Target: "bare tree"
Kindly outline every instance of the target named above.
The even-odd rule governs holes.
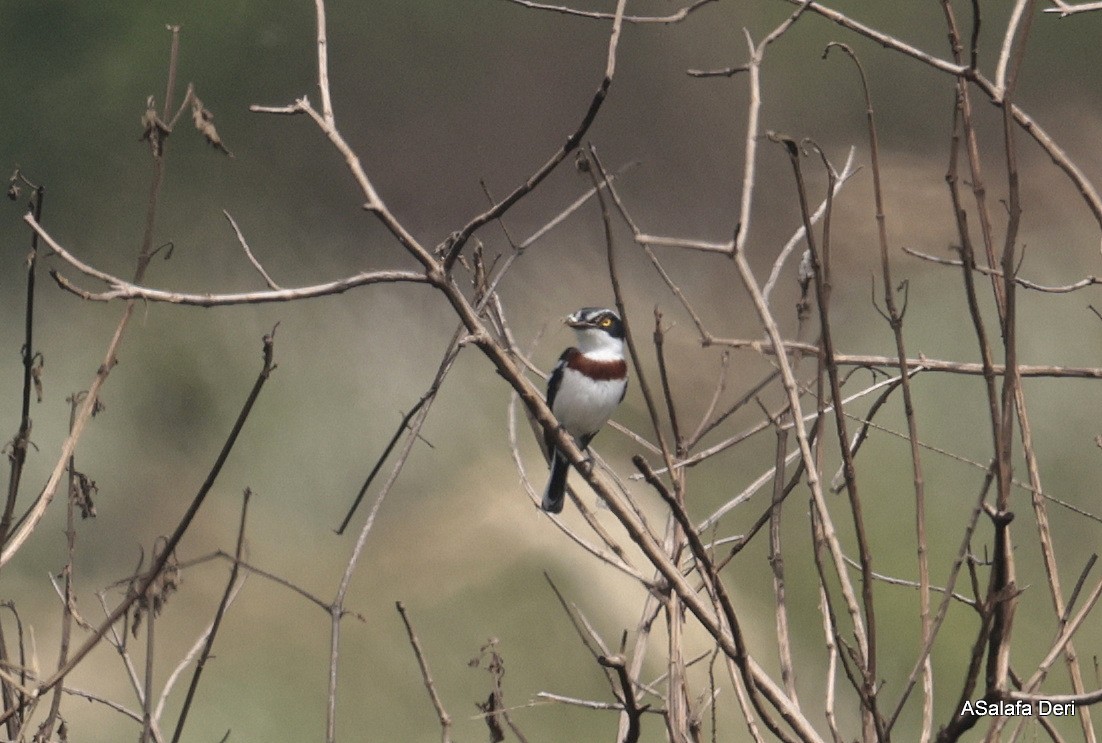
[[[440,648],[424,640],[404,602],[390,640],[407,637],[444,743],[457,738],[455,708],[476,702],[489,740],[538,739],[528,714],[543,703],[617,718],[614,740],[944,741],[1095,738],[1091,706],[1102,699],[1096,658],[1078,653],[1075,640],[1099,637],[1094,611],[1102,581],[1057,554],[1098,529],[1086,478],[1074,492],[1051,493],[1044,483],[1027,379],[1061,387],[1102,377],[1102,368],[1026,358],[1032,335],[1052,332],[1030,318],[1030,294],[1070,303],[1099,282],[1092,274],[1056,286],[1023,276],[1028,184],[1055,170],[1078,196],[1081,216],[1102,228],[1102,202],[1086,170],[1020,101],[1034,27],[1098,7],[1019,0],[1006,14],[942,0],[946,53],[928,51],[824,3],[794,0],[772,28],[743,29],[745,56],[722,68],[687,70],[694,86],[746,81],[737,214],[717,216],[713,229],[730,240],[668,233],[652,206],[630,192],[631,171],[605,162],[594,127],[621,75],[624,34],[654,24],[689,35],[720,3],[700,0],[661,15],[640,14],[620,0],[611,11],[511,0],[499,9],[562,15],[607,30],[603,68],[593,71],[596,88],[568,133],[522,181],[500,195],[481,185],[489,205],[432,245],[400,217],[343,128],[330,74],[330,39],[324,0],[315,0],[316,92],[285,103],[250,106],[256,114],[307,119],[337,152],[358,190],[356,203],[386,229],[394,256],[388,265],[309,285],[278,284],[232,216],[224,214],[261,288],[189,292],[158,288],[147,281],[168,151],[185,115],[213,148],[232,156],[192,85],[176,107],[180,29],[174,26],[163,106],[151,100],[143,121],[152,167],[144,230],[133,276],[128,280],[93,265],[45,225],[44,192],[17,170],[11,193],[31,187],[20,424],[10,445],[10,486],[0,527],[0,569],[48,534],[40,527],[64,484],[67,491],[67,563],[56,586],[62,617],[57,667],[45,670],[25,658],[23,625],[3,624],[1,678],[7,739],[67,740],[63,693],[92,699],[133,720],[143,740],[169,740],[165,706],[185,667],[195,664],[170,740],[180,741],[220,627],[246,574],[261,578],[326,613],[325,741],[337,740],[349,657],[346,619],[366,620],[350,599],[351,585],[365,565],[380,513],[416,448],[446,380],[463,354],[483,357],[482,371],[512,395],[506,413],[509,443],[493,456],[512,459],[535,513],[544,469],[531,443],[546,438],[571,462],[574,487],[566,516],[540,515],[539,529],[561,531],[565,544],[630,582],[638,622],[609,637],[590,616],[596,611],[547,574],[548,589],[607,687],[601,699],[546,689],[520,705],[505,679],[510,648],[491,638],[471,662],[490,676],[479,699],[454,699],[432,673]],[[201,487],[132,574],[118,582],[125,595],[95,620],[75,608],[76,514],[94,515],[95,482],[76,468],[76,449],[99,405],[130,323],[142,302],[211,307],[295,302],[383,284],[417,284],[447,304],[453,328],[429,386],[403,416],[337,530],[354,532],[328,598],[247,558],[246,491],[234,548],[184,560],[177,549],[214,485],[276,365],[277,329],[263,336],[261,369]],[[580,449],[547,408],[524,312],[507,307],[503,292],[535,244],[568,218],[588,219],[599,228],[611,300],[625,321],[639,425],[614,424],[631,450],[631,468]],[[894,227],[874,83],[878,72],[859,45],[867,40],[924,71],[947,103],[933,115],[945,144],[943,223],[955,233],[948,256],[920,250]],[[46,257],[56,286],[83,300],[121,303],[122,316],[88,389],[72,396],[70,428],[41,490],[16,517],[31,437],[30,400],[43,368],[33,335],[36,277]],[[841,38],[813,51],[845,69],[853,88],[833,93],[863,115],[845,158],[800,131],[774,132],[763,114],[775,49],[806,27],[828,27]],[[231,572],[212,618],[156,693],[159,615],[184,570],[211,560],[226,560]],[[935,359],[914,351],[928,342],[907,312],[928,299],[910,285],[920,271],[953,288],[964,310],[952,332],[969,340],[967,358]],[[573,204],[541,215],[544,225],[522,240],[504,219],[572,163],[580,173]],[[119,651],[136,702],[73,687],[67,680],[104,641]],[[782,188],[790,219],[785,240],[774,242],[760,223],[764,184]],[[971,407],[948,421],[931,411],[933,398],[969,379]],[[851,348],[856,315],[882,319],[880,353]],[[930,475],[946,465],[968,470],[971,491],[946,493]],[[842,249],[856,214],[874,237],[875,250]],[[940,444],[955,430],[966,430],[982,456],[953,452]],[[637,287],[623,266],[630,260],[664,288],[660,297]],[[835,201],[858,182],[867,201],[842,211]],[[131,657],[128,642],[145,632],[144,669]],[[980,38],[997,39],[995,64],[981,63]],[[575,647],[566,630],[552,640],[558,653]],[[711,368],[709,389],[684,370]],[[485,635],[495,635],[495,612],[486,608]],[[726,298],[746,303],[737,324]],[[871,282],[872,304],[852,299]],[[691,264],[722,281],[695,279]],[[1027,146],[1048,160],[1022,156]]]

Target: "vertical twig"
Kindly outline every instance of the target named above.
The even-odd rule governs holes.
[[[68,472],[68,495],[66,526],[67,560],[64,569],[63,606],[61,638],[57,665],[62,666],[66,663],[70,645],[74,603],[75,599],[73,587],[73,564],[76,537],[75,524],[76,501],[78,490],[78,474],[75,468],[75,457],[70,457]],[[36,733],[44,740],[50,740],[58,716],[64,678],[54,688],[48,715]],[[80,399],[80,394],[74,394],[69,398],[70,406],[70,429],[73,424]]]
[[[834,174],[828,163],[826,168],[829,180],[827,193],[828,205],[824,216],[821,254],[814,237],[800,163],[800,151],[795,141],[784,138],[777,138],[785,146],[794,171],[801,214],[804,220],[806,237],[814,276],[819,314],[823,362],[828,376],[838,439],[843,461],[843,470],[855,531],[862,574],[862,599],[866,624],[866,641],[862,652],[863,704],[867,713],[866,725],[874,726],[880,739],[884,739],[883,720],[876,711],[877,665],[875,610],[873,596],[872,556],[865,528],[862,506],[857,486],[853,455],[850,448],[838,367],[834,359],[833,336],[829,312],[832,285],[829,247],[831,212],[829,201],[833,192]]]
[[[670,592],[665,598],[664,607],[667,629],[667,646],[666,651],[667,685],[666,721],[670,743],[689,743],[688,736],[689,716],[685,660],[683,655],[684,631],[684,617],[680,602],[675,592]],[[628,705],[634,705],[634,701],[628,702],[625,696],[625,710],[629,709]],[[670,528],[670,536],[676,539],[676,529]]]
[[[325,122],[332,127],[335,123],[332,105],[328,71],[328,55],[326,9],[324,0],[315,0],[317,39],[318,86],[322,101],[322,108],[321,115]]]
[[[744,31],[750,56],[747,66],[749,77],[749,100],[747,110],[747,130],[744,142],[744,166],[739,214],[739,219],[735,228],[735,238],[731,247],[731,255],[738,255],[744,251],[750,233],[754,188],[757,181],[756,174],[756,158],[759,135],[761,100],[761,67],[767,47],[782,36],[801,16],[811,4],[811,0],[797,0],[801,5],[759,43],[756,47],[748,31]]]
[[[781,541],[781,519],[785,490],[784,486],[787,445],[787,431],[784,427],[776,426],[776,437],[772,503],[769,513],[769,562],[773,573],[774,607],[778,653],[782,682],[790,699],[798,703],[795,668],[791,652],[786,594],[784,562]]]
[[[105,356],[92,381],[69,434],[63,443],[58,459],[45,486],[21,525],[3,544],[3,549],[0,553],[0,568],[7,564],[21,548],[41,521],[46,509],[55,496],[71,455],[98,405],[100,392],[117,361],[117,354],[136,305],[136,300],[128,300],[107,349]],[[156,218],[165,169],[165,141],[156,134],[157,144],[151,147],[153,169],[147,204],[145,226],[132,283],[141,283],[152,256]],[[179,53],[179,26],[169,26],[172,38],[168,69],[168,83],[164,108],[164,119],[170,115]]]
[[[1057,618],[1064,616],[1065,606],[1040,474],[1022,388],[1019,383],[1014,385],[1014,401],[1032,494],[1032,505],[1036,521],[1049,591]],[[994,266],[993,239],[990,234],[990,219],[984,198],[979,152],[971,115],[971,103],[967,85],[961,80],[958,85],[972,174],[973,188],[984,233],[985,246],[993,246],[988,249],[988,265]],[[1025,40],[1032,22],[1033,6],[1029,7],[1027,25],[1016,47],[1017,52],[1011,62],[1011,55],[1025,9],[1023,2],[1019,2],[1005,32],[996,78],[996,89],[999,96],[1007,95],[1007,69],[1011,67],[1009,92],[1012,97],[1025,47]],[[1081,694],[1085,688],[1075,646],[1068,642],[1065,655],[1073,690]],[[943,2],[954,57],[960,61],[960,36],[951,4]],[[1089,706],[1083,706],[1079,717],[1086,742],[1093,743],[1096,739]],[[1005,322],[1006,304],[1002,285],[993,274],[991,278],[1001,322]],[[972,66],[975,67],[976,30],[972,37]],[[1004,116],[1004,142],[1008,148],[1012,143],[1006,131]],[[1013,112],[1017,110],[1012,100],[1007,100],[1005,108]],[[978,10],[975,14],[974,26],[979,24]],[[1006,158],[1017,157],[1008,151]],[[1017,166],[1008,160],[1008,168]]]
[[[879,249],[885,309],[889,325],[893,333],[899,363],[903,402],[911,457],[915,503],[915,522],[919,579],[919,610],[923,644],[929,640],[931,628],[930,607],[930,585],[926,523],[925,482],[921,460],[920,445],[910,379],[906,364],[907,355],[903,332],[903,314],[895,300],[896,289],[892,276],[882,189],[878,132],[866,74],[863,66],[851,48],[844,44],[829,44],[824,56],[834,45],[843,50],[856,66],[860,78],[864,100],[869,142]],[[933,672],[931,659],[927,657],[923,670],[922,742],[930,739],[933,726]]]
[[[835,639],[836,629],[833,623],[833,616],[828,607],[828,598],[825,587],[819,585],[819,607],[822,618],[824,635],[828,657],[825,682],[824,713],[834,743],[841,743],[842,739],[838,730],[835,709],[835,697],[838,655],[838,649]]]
[[[486,703],[475,703],[485,714],[485,720],[490,731],[492,741],[505,741],[504,732],[499,719],[503,719],[511,731],[517,738],[520,743],[528,743],[527,738],[514,722],[504,701],[503,679],[505,674],[504,659],[498,651],[496,639],[492,639],[482,647],[479,662],[488,654],[487,670],[492,678],[492,688]]]
[[[930,635],[926,641],[912,670],[903,686],[903,691],[886,725],[886,730],[890,733],[903,709],[932,649],[934,641],[948,612],[949,606],[953,598],[952,594],[961,568],[966,564],[972,570],[972,565],[970,549],[972,537],[984,508],[987,496],[994,478],[993,466],[986,473],[962,537],[960,546],[946,582],[942,599],[933,620]],[[983,603],[977,586],[974,590],[977,600],[976,606],[980,608]],[[966,697],[969,690],[966,683],[966,689],[961,694],[962,699]]]
[[[155,648],[155,630],[158,614],[156,607],[155,587],[152,585],[143,592],[145,599],[148,603],[148,611],[146,617],[146,635],[145,664],[141,697],[142,713],[142,732],[140,738],[141,743],[149,743],[153,722],[152,716],[153,702],[153,687]],[[154,550],[154,563],[158,556]]]
[[[646,658],[648,643],[654,623],[662,607],[657,591],[652,590],[647,592],[641,609],[635,632],[635,639],[631,654],[631,663],[627,670],[633,684],[637,682],[642,671]],[[625,710],[621,713],[618,731],[618,740],[622,740],[627,733],[631,723],[630,718]],[[656,570],[656,578],[660,578],[662,574]]]
[[[11,527],[32,430],[30,411],[31,390],[34,382],[36,354],[33,345],[34,315],[37,258],[38,254],[38,234],[32,232],[29,252],[26,261],[27,268],[24,319],[24,341],[21,351],[23,370],[20,424],[17,432],[10,444],[9,462],[10,466],[7,493],[0,522],[0,547],[6,543]],[[44,187],[36,186],[29,210],[34,214],[36,221],[40,221],[43,207]],[[5,708],[10,708],[13,700],[13,689],[6,680],[0,680],[0,698]],[[0,663],[9,663],[7,646],[0,626]],[[15,738],[19,721],[13,719],[7,723],[8,738]]]
[[[647,482],[658,492],[677,520],[687,540],[696,562],[698,572],[710,583],[710,593],[720,608],[735,647],[735,653],[728,653],[738,667],[754,710],[773,734],[785,741],[792,741],[789,736],[777,723],[764,707],[759,690],[759,684],[752,671],[751,662],[739,622],[730,599],[714,565],[680,502],[655,473],[641,456],[637,455],[631,460]],[[801,734],[807,737],[809,731],[790,715],[791,711],[799,708],[794,705],[788,706],[778,704],[775,698],[770,699],[788,723]],[[772,693],[784,693],[773,688]]]
[[[638,349],[626,311],[623,293],[619,279],[610,216],[603,192],[608,183],[608,174],[597,155],[595,148],[591,144],[586,154],[586,169],[597,193],[604,229],[609,276],[618,312],[623,320],[626,342],[632,361],[639,387],[644,397],[655,434],[667,468],[672,476],[673,472],[672,452],[666,439],[654,395],[643,370]]]
[[[29,667],[26,650],[26,635],[24,625],[14,602],[9,600],[0,603],[0,607],[7,609],[11,612],[15,623],[15,630],[18,646],[18,661],[12,664],[17,673],[4,672],[1,676],[6,684],[11,686],[13,696],[17,699],[14,710],[15,713],[10,720],[5,720],[9,727],[16,726],[16,732],[12,740],[20,740],[41,696],[28,693],[28,676],[34,674],[38,669]],[[32,659],[36,656],[32,628],[31,633]]]
[[[678,457],[683,456],[685,442],[681,432],[669,376],[666,357],[664,351],[665,331],[661,326],[662,314],[656,305],[654,309],[655,326],[653,338],[659,369],[664,399],[674,438],[675,450]]]
[[[23,370],[20,423],[18,431],[10,446],[11,450],[9,456],[11,466],[7,494],[0,522],[0,546],[5,543],[10,530],[31,433],[30,402],[35,372],[34,368],[36,355],[33,342],[35,291],[38,250],[38,234],[32,231],[29,251],[26,262],[27,271],[24,319],[24,341],[21,351]],[[45,189],[40,186],[36,186],[30,207],[37,223],[41,220]]]
[[[1008,474],[1012,468],[1015,403],[1020,391],[1020,378],[1017,366],[1017,307],[1016,298],[1017,244],[1021,215],[1021,199],[1014,127],[1008,107],[1013,100],[1026,44],[1032,25],[1034,0],[1020,0],[1019,7],[1025,11],[1016,46],[1016,53],[1012,55],[1003,93],[1003,133],[1007,175],[1007,226],[1001,260],[1002,273],[1001,282],[1005,298],[1004,315],[1002,319],[1005,373],[1002,379],[1000,424],[1002,431],[1002,449],[996,452],[996,456],[1005,460]],[[1000,573],[998,589],[1006,597],[993,607],[995,614],[991,648],[994,664],[989,660],[989,685],[991,667],[995,672],[995,689],[1003,691],[1009,688],[1011,631],[1017,600],[1015,561],[1008,517],[1005,525],[996,532],[996,549],[1002,546],[1002,552],[995,555],[996,562],[993,577]],[[1009,511],[1010,483],[1004,490],[1000,489],[997,500],[997,512],[999,516]],[[1017,24],[1011,23],[1007,35],[1014,36]],[[1001,518],[995,522],[998,528],[1003,523]]]

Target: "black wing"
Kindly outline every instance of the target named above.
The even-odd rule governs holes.
[[[553,409],[555,399],[560,388],[564,370],[570,357],[578,352],[576,348],[570,347],[563,351],[558,360],[548,380],[546,399],[547,405]]]
[[[547,406],[554,411],[554,402],[562,381],[564,370],[570,357],[579,352],[573,347],[568,347],[560,356],[548,380],[546,399]],[[545,435],[545,440],[548,446],[549,451],[553,451],[550,436]]]

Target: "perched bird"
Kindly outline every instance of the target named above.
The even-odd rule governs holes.
[[[602,308],[582,308],[565,319],[565,323],[575,330],[577,337],[577,347],[569,347],[562,354],[549,379],[546,401],[563,429],[573,436],[578,446],[585,451],[595,434],[605,425],[625,394],[627,386],[627,367],[624,355],[624,328],[622,320],[614,310]],[[543,510],[553,513],[562,512],[569,464],[548,435],[547,440],[551,464],[550,476],[542,501]]]

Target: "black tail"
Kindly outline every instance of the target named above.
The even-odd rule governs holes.
[[[563,510],[567,477],[569,470],[569,462],[556,450],[552,456],[550,477],[541,504],[544,511],[551,513],[559,513]]]

